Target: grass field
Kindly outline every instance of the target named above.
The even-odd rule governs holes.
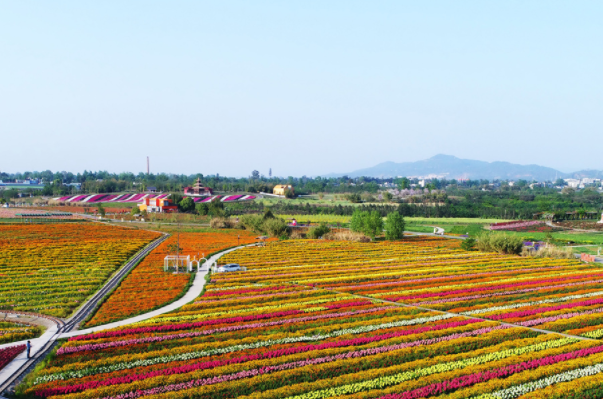
[[[603,233],[594,233],[572,232],[553,232],[551,234],[556,243],[560,245],[571,243],[588,244],[599,244],[603,245]],[[505,232],[506,234],[519,236],[526,241],[544,241],[547,237],[547,233],[512,232]]]
[[[572,248],[574,252],[574,253],[579,254],[583,253],[591,255],[602,255],[603,257],[603,245],[597,245],[595,246],[573,246]]]

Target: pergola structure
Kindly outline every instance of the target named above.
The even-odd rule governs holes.
[[[196,265],[198,273],[200,270],[200,261],[204,259],[207,260],[204,256],[197,260],[195,256],[192,260],[190,255],[167,255],[164,259],[164,271],[168,272],[170,268],[174,268],[177,273],[182,267],[188,272],[193,272],[193,267]]]

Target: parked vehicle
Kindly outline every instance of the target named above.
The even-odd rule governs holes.
[[[239,264],[233,263],[232,264],[228,264],[218,267],[217,272],[221,273],[222,272],[226,272],[241,271],[242,269]]]

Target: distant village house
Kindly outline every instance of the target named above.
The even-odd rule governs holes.
[[[273,194],[275,195],[279,195],[284,196],[286,191],[288,190],[292,192],[293,193],[294,192],[293,187],[292,185],[276,185],[273,190]]]

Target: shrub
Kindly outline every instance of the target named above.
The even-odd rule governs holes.
[[[318,226],[313,227],[308,230],[307,237],[309,238],[316,239],[324,236],[330,232],[331,230],[327,225],[327,224],[323,222]]]
[[[291,199],[295,197],[294,192],[292,190],[288,189],[286,189],[284,193],[285,198]]]
[[[361,242],[367,243],[371,241],[369,237],[368,237],[362,233],[352,231],[348,230],[344,230],[336,232],[330,232],[323,237],[328,240],[342,241]]]
[[[235,222],[228,218],[220,217],[216,217],[211,219],[210,223],[210,227],[215,229],[232,228],[235,226]]]
[[[293,228],[290,237],[292,239],[301,239],[305,238],[305,236],[302,230],[298,228],[294,229]]]
[[[475,248],[476,244],[476,240],[472,238],[468,238],[464,240],[463,240],[461,244],[461,248],[467,251],[473,251]]]
[[[245,215],[241,217],[240,223],[245,229],[250,230],[258,234],[264,234],[277,237],[290,234],[290,228],[283,219],[273,218],[264,218],[264,216],[258,215]]]
[[[288,236],[290,233],[290,228],[283,219],[272,218],[274,219],[268,219],[264,220],[263,225],[263,229],[266,234],[275,237]]]
[[[260,234],[264,234],[263,225],[264,220],[262,216],[258,215],[254,215],[250,214],[251,215],[243,215],[240,221],[241,225],[246,229],[254,232]]]
[[[521,237],[508,235],[504,233],[486,233],[479,236],[477,244],[479,250],[487,252],[497,252],[503,254],[521,254],[523,246],[523,241]]]
[[[537,250],[531,250],[525,247],[522,252],[522,256],[538,258],[543,258],[566,259],[572,259],[575,257],[572,248],[562,248],[553,246],[546,248],[541,248]]]

